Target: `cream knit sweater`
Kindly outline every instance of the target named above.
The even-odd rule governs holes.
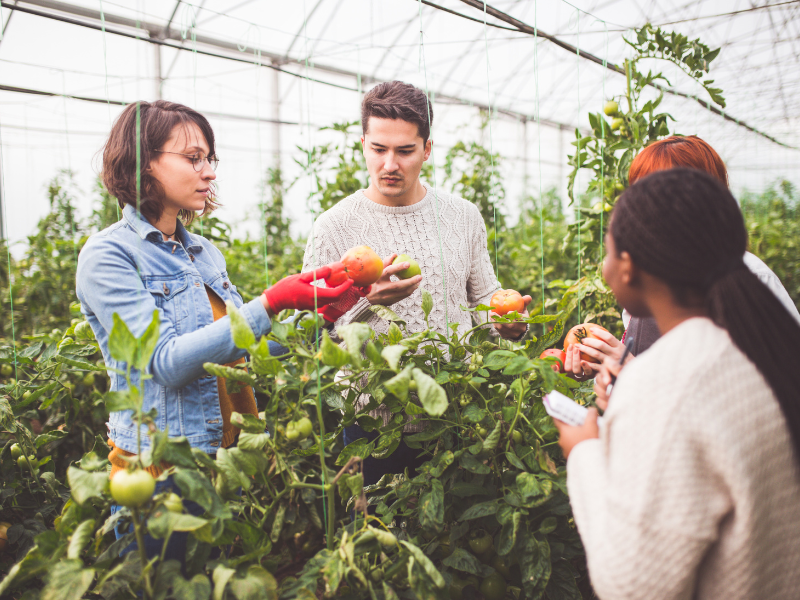
[[[582,442],[570,454],[567,466],[569,492],[575,520],[586,550],[592,584],[600,599],[743,599],[797,600],[800,596],[800,474],[785,419],[773,392],[752,363],[735,347],[727,333],[707,319],[693,318],[676,327],[627,367],[617,380],[599,439]]]
[[[305,250],[303,271],[338,261],[347,250],[358,245],[368,245],[383,259],[394,253],[410,255],[419,262],[423,278],[421,286],[410,296],[389,307],[406,321],[409,333],[425,330],[421,291],[425,289],[433,295],[434,305],[429,320],[431,328],[445,335],[451,334],[445,323],[457,323],[461,335],[473,326],[472,313],[460,310],[460,306],[474,307],[482,303],[488,305],[492,295],[500,286],[494,273],[487,247],[487,234],[483,220],[477,207],[464,199],[426,187],[427,193],[421,201],[409,206],[397,207],[384,206],[370,201],[361,190],[343,200],[317,218]],[[389,322],[377,316],[370,310],[371,304],[364,298],[334,324],[338,327],[354,322],[366,322],[378,333],[388,333]],[[382,407],[370,415],[387,419],[391,414]],[[407,426],[407,430],[415,430],[420,426]],[[365,398],[359,404],[366,404]]]

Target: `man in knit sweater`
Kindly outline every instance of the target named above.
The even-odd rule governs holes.
[[[347,250],[357,245],[367,245],[383,257],[385,268],[382,276],[363,297],[357,297],[334,312],[330,310],[323,313],[335,328],[354,322],[366,322],[377,332],[387,333],[389,323],[369,310],[374,305],[390,306],[407,324],[410,334],[426,328],[421,305],[421,287],[432,294],[435,303],[428,320],[432,328],[446,335],[450,333],[447,326],[456,323],[461,334],[472,327],[472,313],[460,310],[460,306],[489,305],[492,294],[501,288],[493,270],[487,247],[487,234],[482,217],[476,206],[461,198],[433,189],[419,181],[420,170],[431,153],[430,127],[434,113],[424,92],[408,84],[394,81],[378,85],[365,95],[362,105],[362,144],[370,179],[370,186],[344,199],[317,219],[304,256],[304,271],[338,261]],[[400,471],[413,463],[413,452],[402,444],[393,456],[385,460],[368,459],[365,463],[365,484],[374,483],[383,473]],[[407,254],[418,261],[422,274],[405,280],[392,280],[392,276],[408,267],[409,263],[390,264],[398,254]],[[520,339],[527,333],[525,324],[493,324],[497,334],[508,339]],[[362,437],[373,438],[355,425],[345,430],[346,444]],[[380,407],[373,416],[387,418],[391,413]],[[420,431],[421,425],[410,422],[404,431]],[[525,296],[526,305],[532,298]]]

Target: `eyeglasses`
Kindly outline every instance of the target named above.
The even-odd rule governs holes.
[[[198,153],[193,155],[157,150],[152,150],[155,152],[162,153],[166,153],[184,156],[190,159],[193,167],[196,172],[202,171],[204,163],[206,160],[214,172],[219,164],[219,157],[215,155],[204,157]]]

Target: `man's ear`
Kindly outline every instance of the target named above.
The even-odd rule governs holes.
[[[432,149],[432,140],[430,139],[429,138],[425,144],[424,155],[424,161],[426,161],[429,159]]]
[[[362,146],[362,153],[365,152],[365,147],[366,149],[365,142],[365,137],[363,134],[360,138],[360,139]]]

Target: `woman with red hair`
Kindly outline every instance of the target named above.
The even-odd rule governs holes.
[[[720,181],[724,186],[728,187],[728,174],[724,163],[716,151],[706,142],[696,136],[671,136],[648,145],[634,159],[629,170],[629,184],[633,185],[639,180],[657,171],[683,167],[703,171]],[[594,377],[600,371],[601,365],[580,360],[581,351],[602,361],[606,356],[619,360],[623,352],[623,344],[610,334],[602,334],[603,339],[595,340],[587,337],[582,344],[573,344],[567,352],[564,370],[579,381]],[[626,329],[623,339],[631,338],[632,344],[630,357],[637,355],[648,349],[661,335],[654,318],[632,318],[630,314],[623,310],[623,319]],[[750,252],[744,254],[744,263],[776,296],[796,320],[800,323],[800,313],[779,279],[764,262]],[[600,381],[596,387],[606,389]]]

